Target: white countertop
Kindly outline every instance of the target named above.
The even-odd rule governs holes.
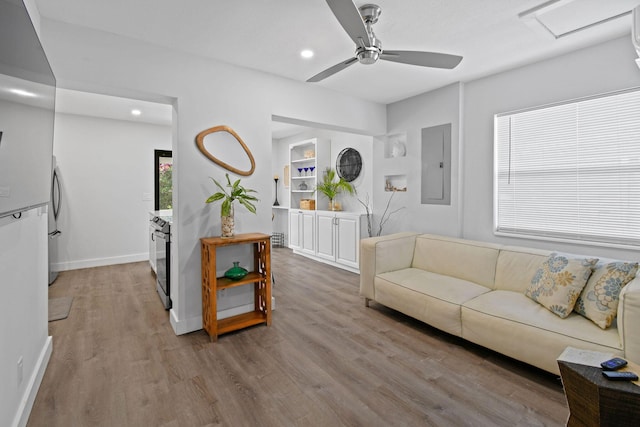
[[[168,221],[172,226],[172,209],[165,209],[163,210],[159,210],[151,211],[149,212],[151,217],[152,218],[157,216],[166,221]]]

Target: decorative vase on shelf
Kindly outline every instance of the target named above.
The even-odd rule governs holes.
[[[221,215],[221,237],[233,237],[234,233],[234,209],[233,204],[231,204],[228,215]]]
[[[233,267],[232,267],[225,272],[224,276],[232,280],[239,280],[241,279],[248,274],[248,271],[242,267],[239,266],[239,262],[238,261],[234,261],[233,263]]]
[[[303,191],[308,189],[308,188],[307,184],[303,181],[300,185],[299,183],[299,190],[303,190]]]

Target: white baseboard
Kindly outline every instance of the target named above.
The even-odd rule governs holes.
[[[12,425],[14,427],[22,427],[26,426],[34,403],[45,372],[52,353],[52,337],[48,336],[38,358],[36,366],[30,378],[24,395],[20,402],[20,404]]]
[[[149,255],[146,251],[145,253],[133,254],[113,257],[99,258],[53,263],[51,268],[55,271],[63,271],[104,266],[137,262],[149,260]]]
[[[202,329],[202,317],[198,316],[186,319],[180,320],[176,317],[174,309],[170,309],[170,322],[175,334],[177,335],[181,335],[196,331]]]

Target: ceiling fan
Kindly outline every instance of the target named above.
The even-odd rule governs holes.
[[[378,59],[426,67],[451,69],[457,66],[463,60],[461,56],[432,52],[396,50],[383,50],[381,42],[374,34],[372,26],[377,22],[382,9],[376,4],[366,4],[358,8],[351,0],[326,0],[329,6],[341,25],[356,45],[355,57],[350,58],[331,67],[310,78],[306,82],[318,82],[350,66],[356,62],[364,64],[374,64]]]

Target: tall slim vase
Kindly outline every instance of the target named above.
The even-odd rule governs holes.
[[[234,220],[234,207],[232,203],[231,205],[229,215],[225,216],[226,215],[221,215],[221,237],[233,237],[235,225]]]

